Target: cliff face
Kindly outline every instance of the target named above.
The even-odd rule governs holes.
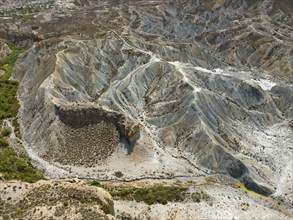
[[[71,127],[78,128],[92,124],[98,124],[102,122],[113,125],[119,134],[120,140],[124,140],[128,142],[130,146],[128,147],[133,148],[135,143],[139,137],[139,125],[136,121],[132,120],[122,113],[104,109],[100,107],[89,106],[81,104],[75,105],[74,104],[70,106],[60,107],[56,106],[56,114],[61,122],[66,125]]]
[[[119,143],[123,143],[128,152],[130,154],[140,136],[139,123],[118,112],[107,110],[100,107],[89,106],[80,104],[74,105],[63,107],[56,107],[56,115],[58,119],[58,126],[60,132],[56,134],[58,142],[47,151],[46,156],[50,160],[58,161],[64,164],[69,164],[90,166],[94,166],[103,161],[113,153],[117,147]]]

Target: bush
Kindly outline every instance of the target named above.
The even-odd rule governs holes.
[[[2,173],[5,180],[6,179],[7,180],[16,179],[32,183],[44,178],[43,177],[29,162],[28,162],[18,157],[15,152],[11,148],[7,147],[5,148],[0,149],[0,173]]]
[[[0,147],[8,147],[9,145],[8,141],[4,138],[0,138]]]
[[[18,101],[16,97],[18,82],[14,80],[9,80],[10,77],[12,73],[14,64],[19,56],[19,55],[23,50],[14,46],[13,44],[9,44],[9,46],[12,50],[12,54],[11,52],[5,59],[0,60],[0,69],[5,71],[5,74],[0,77],[0,120],[3,119],[10,117],[13,117],[17,115],[19,107]]]
[[[149,205],[156,204],[154,203],[166,204],[169,202],[182,202],[186,200],[190,201],[198,202],[205,201],[207,202],[212,200],[209,195],[202,191],[196,192],[189,192],[187,187],[171,186],[164,186],[157,184],[151,187],[143,188],[132,186],[114,185],[100,184],[99,187],[106,189],[110,193],[114,200],[126,200],[131,201],[133,200],[137,202],[144,202]]]
[[[10,135],[11,133],[11,129],[8,128],[4,128],[1,133],[2,136],[6,137]]]
[[[148,189],[139,188],[134,194],[134,199],[138,202],[143,201],[149,205],[156,204],[154,203],[166,204],[169,202],[179,202],[184,200],[185,198],[185,193],[187,190],[187,188],[173,187],[166,187],[161,186],[157,187]]]
[[[119,171],[116,171],[114,174],[115,176],[119,178],[123,177],[123,173]]]
[[[100,187],[102,185],[100,183],[94,180],[94,181],[91,182],[90,185]]]
[[[63,206],[66,207],[70,204],[69,203],[66,199],[64,202],[63,200]]]
[[[0,77],[0,130],[3,123],[2,119],[10,117],[14,117],[18,114],[19,105],[18,101],[16,97],[18,82],[9,79],[13,70],[13,66],[22,50],[22,49],[15,47],[12,43],[8,45],[12,49],[12,53],[8,55],[5,59],[0,60],[0,69],[4,70],[5,74]],[[0,136],[0,171],[3,175],[3,178],[7,180],[16,179],[28,182],[36,182],[44,177],[28,162],[23,159],[19,158],[16,154],[12,149],[8,147],[9,145],[8,141],[4,138]],[[8,129],[3,129],[1,133],[2,136],[7,136],[12,132]],[[13,120],[13,125],[17,124],[17,120]],[[15,132],[18,132],[19,127],[15,128]]]
[[[10,117],[16,116],[18,112],[19,106],[18,101],[16,97],[17,90],[17,86],[15,84],[14,86],[12,82],[0,78],[0,119],[4,119]]]
[[[126,188],[110,190],[110,194],[112,195],[114,199],[130,200],[134,200],[138,202],[144,202],[149,205],[156,204],[154,203],[166,204],[169,202],[179,202],[184,200],[186,194],[187,188],[176,187],[166,186],[154,186],[156,187],[146,188]]]
[[[17,136],[20,140],[21,138],[20,132],[19,125],[17,118],[15,117],[12,122],[12,124],[14,128],[14,133],[16,136],[16,138]]]

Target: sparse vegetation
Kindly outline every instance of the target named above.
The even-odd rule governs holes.
[[[16,116],[18,111],[19,105],[16,97],[17,83],[12,82],[8,80],[3,80],[1,77],[0,82],[0,120],[3,119],[11,117]],[[5,77],[5,76],[6,75],[2,76]]]
[[[200,192],[196,192],[191,195],[192,199],[192,201],[200,203],[198,202],[202,201],[209,201],[210,199],[210,198],[207,194],[202,191],[198,191]]]
[[[0,81],[0,120],[3,119],[16,116],[18,112],[19,106],[16,96],[17,90],[18,82],[14,80],[9,80],[10,77],[12,73],[14,64],[16,61],[19,55],[23,50],[14,46],[10,44],[9,45],[10,49],[11,47],[12,52],[7,57],[2,60],[0,60],[0,69],[5,71],[5,74],[1,76]]]
[[[113,197],[114,199],[129,200],[134,200],[138,202],[144,202],[149,205],[156,204],[154,203],[166,204],[169,202],[178,202],[183,201],[186,197],[187,188],[183,188],[167,186],[155,186],[157,187],[147,188],[127,188],[120,190],[115,191],[110,191],[110,193]]]
[[[3,183],[3,194],[1,191],[1,195],[5,195],[10,192],[12,186],[14,193],[18,193],[19,196],[16,202],[11,203],[11,198],[7,196],[3,197],[0,197],[0,219],[26,219],[28,215],[33,219],[106,219],[102,216],[104,212],[105,215],[110,214],[114,215],[113,210],[113,203],[108,201],[108,194],[105,194],[85,185],[82,187],[68,181],[45,181],[39,184],[32,184],[27,189],[27,184],[21,183],[17,183],[13,184],[9,183]],[[69,208],[71,210],[75,210],[74,213],[65,211]],[[46,217],[45,213],[49,211],[51,215]],[[22,193],[24,188],[26,188],[24,194]],[[41,213],[43,210],[43,216]],[[36,213],[38,210],[39,214]]]
[[[44,178],[43,177],[40,172],[35,169],[30,163],[18,157],[14,151],[14,150],[7,146],[0,148],[0,173],[4,174],[3,175],[3,178],[6,180],[16,179],[32,183]]]
[[[28,182],[35,182],[43,178],[39,171],[36,170],[30,163],[23,159],[17,156],[13,149],[9,147],[9,142],[5,137],[9,136],[11,132],[11,129],[3,128],[0,134],[0,173],[2,173],[5,180],[16,179]],[[13,80],[9,79],[13,70],[14,63],[15,63],[19,55],[23,50],[14,46],[13,44],[9,44],[9,46],[12,51],[7,57],[0,61],[0,69],[4,70],[5,74],[0,77],[0,124],[0,131],[3,125],[2,120],[6,118],[16,117],[19,107],[18,101],[16,95],[18,82]]]
[[[190,193],[188,187],[170,186],[165,186],[158,184],[151,187],[141,188],[143,187],[125,186],[109,186],[101,184],[98,186],[104,188],[109,191],[112,196],[114,200],[133,200],[137,202],[144,202],[149,205],[158,203],[162,204],[166,204],[169,202],[182,202],[186,200],[190,200],[195,202],[208,201],[210,200],[210,197],[205,193],[201,191],[200,192]]]

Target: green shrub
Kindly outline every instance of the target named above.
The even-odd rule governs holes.
[[[90,185],[100,187],[102,185],[100,183],[94,180],[94,181],[91,182]]]
[[[69,203],[66,199],[64,202],[63,200],[63,206],[66,207],[70,204]]]
[[[166,204],[169,202],[182,202],[187,199],[188,201],[199,202],[203,201],[207,202],[212,200],[209,195],[202,191],[193,192],[189,192],[188,187],[172,186],[164,186],[159,184],[153,185],[155,186],[143,188],[134,186],[114,185],[100,184],[97,186],[104,188],[110,193],[114,200],[124,200],[140,202],[144,202],[149,205],[156,204],[154,203]]]
[[[160,186],[158,187],[147,189],[140,188],[134,192],[134,199],[138,202],[143,201],[149,205],[156,203],[165,204],[167,204],[167,202],[179,202],[184,200],[185,198],[185,193],[187,190],[187,188],[173,187],[166,187]]]
[[[18,113],[19,105],[17,98],[16,98],[18,82],[13,80],[9,80],[10,77],[13,70],[14,63],[15,63],[19,55],[23,50],[19,48],[12,44],[8,44],[12,52],[4,59],[0,60],[0,69],[4,70],[5,74],[0,77],[0,130],[3,125],[2,119],[11,117],[15,117]],[[12,149],[8,147],[9,145],[8,141],[4,138],[0,136],[0,173],[3,174],[3,178],[7,180],[16,179],[28,182],[35,182],[43,178],[40,172],[33,167],[30,163],[19,157],[16,154]],[[7,136],[12,132],[8,129],[3,129],[1,133],[2,136]],[[13,121],[13,126],[15,126],[15,132],[19,133],[19,128],[16,118]]]
[[[129,187],[129,189],[125,188],[126,189],[116,190],[110,191],[110,193],[112,197],[124,200],[132,200],[133,197],[132,196],[134,192],[134,189],[130,189]]]
[[[252,36],[250,40],[251,40],[252,44],[256,43],[257,41],[263,38],[263,36],[259,35],[254,35],[256,36]]]
[[[13,70],[14,63],[15,63],[19,55],[23,50],[12,45],[12,44],[8,44],[12,50],[12,54],[11,52],[5,59],[0,60],[0,69],[5,71],[5,74],[0,77],[0,120],[3,119],[10,117],[13,117],[17,115],[19,107],[18,101],[16,97],[17,91],[18,82],[14,80],[9,80],[10,77]]]
[[[11,129],[8,128],[4,128],[1,133],[2,136],[6,137],[10,135],[11,133]]]
[[[115,176],[119,178],[123,177],[123,173],[119,171],[116,171],[114,174]]]
[[[124,188],[110,189],[110,193],[113,197],[114,199],[129,200],[134,200],[138,202],[144,202],[149,205],[156,204],[154,203],[166,204],[169,202],[179,202],[184,200],[186,196],[187,188],[176,187],[168,186],[154,186],[156,187],[146,188],[136,188],[132,187],[128,188]]]
[[[5,147],[9,146],[9,145],[8,141],[4,138],[0,138],[0,147]]]
[[[3,175],[4,179],[8,180],[15,179],[21,180],[23,181],[32,183],[37,181],[44,178],[43,177],[29,162],[28,162],[18,157],[15,152],[11,148],[7,147],[3,148],[0,148],[0,171]]]
[[[14,133],[16,136],[16,138],[17,136],[20,140],[21,138],[19,127],[19,124],[17,118],[15,117],[12,122],[12,124],[14,128]]]

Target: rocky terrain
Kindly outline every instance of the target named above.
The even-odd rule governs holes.
[[[23,148],[37,167],[44,170],[49,178],[77,178],[104,181],[167,180],[181,178],[201,180],[208,177],[218,175],[239,181],[246,189],[261,195],[283,201],[288,210],[293,210],[293,160],[293,29],[293,3],[288,0],[280,2],[275,0],[253,1],[246,0],[174,1],[57,1],[0,1],[0,38],[27,48],[14,67],[12,78],[19,80],[18,95],[20,103],[19,122]],[[147,218],[148,205],[125,203],[134,210],[122,211],[125,202],[120,202],[117,209],[127,215],[127,211],[139,219]],[[235,199],[238,192],[211,186],[208,190],[215,193],[216,202],[221,195],[216,193],[222,190]],[[266,210],[258,213],[271,213],[264,217],[274,219],[277,215],[270,206],[264,205]],[[186,216],[172,214],[169,218],[191,218],[199,213],[196,208]],[[156,207],[152,217],[160,219],[161,206]],[[202,218],[218,215],[214,212],[198,215]],[[251,212],[256,212],[256,203],[264,204],[254,199]],[[231,218],[235,217],[229,201],[227,205]],[[0,55],[9,53],[7,47],[2,46]],[[166,209],[174,210],[173,205],[168,205]],[[248,204],[249,195],[243,204]],[[262,216],[253,216],[257,219]]]
[[[40,181],[34,184],[30,184],[16,181],[4,183],[5,182],[0,182],[0,214],[3,219],[103,219],[107,220],[114,219],[114,209],[113,202],[108,192],[102,189],[72,180],[74,181]]]

